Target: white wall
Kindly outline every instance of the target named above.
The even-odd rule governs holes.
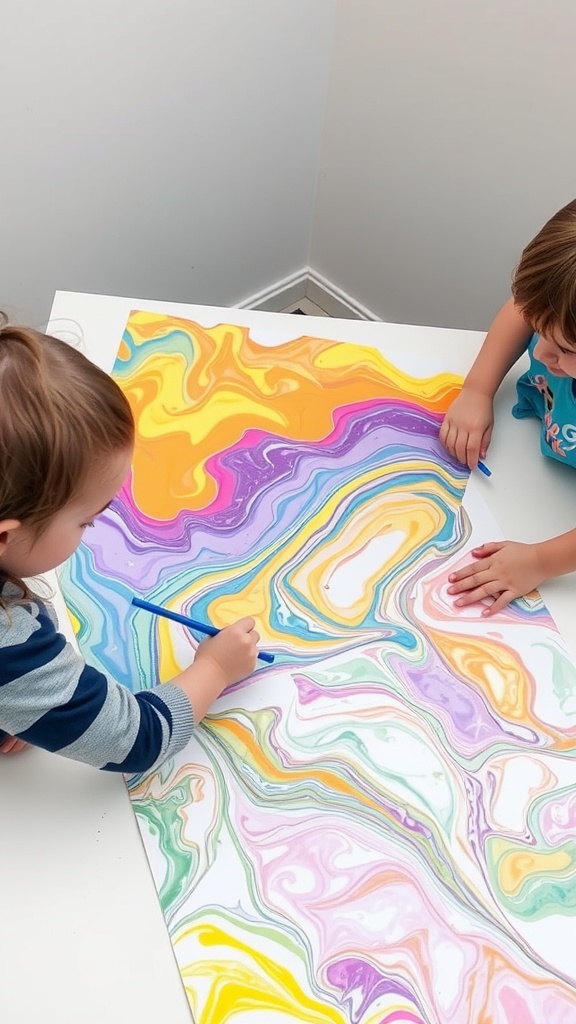
[[[2,0],[0,21],[0,304],[22,321],[45,321],[56,288],[231,305],[308,265],[385,319],[484,329],[507,292],[511,272],[522,246],[553,211],[576,194],[576,63],[573,56],[576,15],[572,0],[325,0],[49,0]],[[317,174],[324,114],[326,119]]]
[[[571,0],[350,0],[338,0],[336,36],[311,247],[311,266],[372,310],[390,320],[484,329],[507,294],[512,270],[523,246],[554,211],[576,195],[576,8]]]
[[[0,20],[0,304],[20,320],[39,323],[47,318],[56,288],[229,305],[307,264],[319,148],[333,38],[335,0],[75,0],[2,0]]]

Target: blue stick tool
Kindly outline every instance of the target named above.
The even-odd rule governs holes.
[[[477,468],[486,476],[489,477],[492,475],[491,471],[483,462],[479,461],[477,464]]]
[[[153,614],[170,620],[186,626],[189,628],[213,637],[218,634],[220,630],[208,624],[202,623],[196,620],[182,615],[133,596],[132,604]],[[262,661],[272,664],[276,658],[273,654],[263,651],[258,651],[258,656]]]

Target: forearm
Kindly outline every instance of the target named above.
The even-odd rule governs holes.
[[[576,528],[559,536],[540,543],[536,544],[537,553],[542,569],[544,580],[576,571]]]
[[[221,694],[223,687],[222,672],[208,663],[206,659],[198,659],[171,682],[183,690],[191,704],[195,723],[201,722],[210,708]]]
[[[511,298],[500,310],[490,328],[480,351],[464,382],[464,387],[472,389],[493,398],[504,377],[526,349],[533,332]]]

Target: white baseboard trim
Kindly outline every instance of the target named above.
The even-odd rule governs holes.
[[[306,290],[306,297],[322,308],[333,317],[362,319],[363,320],[379,321],[383,319],[364,306],[353,297],[309,266]]]
[[[240,308],[248,308],[278,312],[306,297],[331,316],[339,318],[349,318],[378,321],[382,319],[347,293],[309,266],[302,269],[273,284],[235,305]]]
[[[274,312],[280,311],[304,298],[306,294],[306,289],[309,273],[308,267],[303,267],[302,269],[265,288],[236,304],[238,308],[256,309]]]

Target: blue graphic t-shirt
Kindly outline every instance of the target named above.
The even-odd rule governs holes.
[[[541,438],[541,450],[544,455],[552,457],[576,468],[576,380],[570,377],[557,377],[550,373],[546,366],[535,358],[533,352],[538,339],[538,334],[534,334],[529,344],[528,351],[530,358],[530,369],[520,377],[517,383],[518,400],[512,411],[515,418],[536,417],[542,421]]]

